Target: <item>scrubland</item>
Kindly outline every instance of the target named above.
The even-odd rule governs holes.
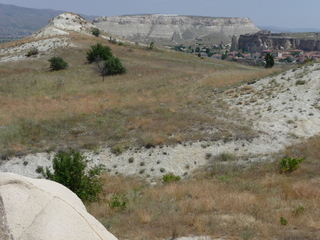
[[[245,122],[241,128],[235,122],[226,125],[224,119],[236,119],[237,123],[241,117],[227,111],[226,106],[214,93],[230,86],[266,76],[282,70],[278,69],[267,70],[262,68],[251,67],[210,59],[201,59],[195,56],[160,50],[147,51],[146,48],[133,45],[121,46],[110,44],[107,40],[81,35],[73,34],[71,41],[79,46],[59,49],[42,53],[40,58],[32,58],[21,61],[0,63],[0,99],[1,103],[0,116],[0,149],[4,154],[13,155],[17,152],[32,152],[57,150],[64,146],[79,148],[94,148],[102,144],[112,145],[120,143],[124,146],[137,145],[145,145],[174,144],[179,142],[218,138],[230,130],[236,132],[245,131],[252,135]],[[123,64],[128,70],[127,74],[116,76],[110,76],[103,82],[95,65],[86,63],[86,53],[90,47],[99,41],[111,47],[114,55],[122,60]],[[70,65],[67,70],[50,72],[48,59],[56,55],[61,56]],[[214,127],[216,135],[209,133]]]
[[[118,46],[100,38],[73,34],[70,40],[79,46],[40,53],[40,58],[34,57],[21,61],[0,63],[0,151],[3,159],[13,155],[44,151],[55,151],[68,147],[93,150],[102,145],[112,146],[119,145],[124,147],[139,146],[173,145],[193,141],[216,141],[231,135],[249,140],[258,134],[238,111],[230,110],[218,93],[234,86],[285,71],[281,68],[265,69],[211,59],[203,59],[190,55],[158,49],[148,50],[144,47],[133,45]],[[157,184],[151,185],[145,179],[104,174],[105,183],[100,202],[87,204],[88,211],[119,239],[161,239],[192,235],[205,235],[230,239],[318,239],[320,225],[319,202],[320,193],[319,182],[319,138],[315,137],[277,154],[272,163],[257,163],[245,168],[225,159],[210,162],[206,167],[200,168],[183,180],[163,183],[160,178]],[[126,75],[108,76],[103,83],[95,65],[86,64],[85,55],[90,46],[99,42],[108,45],[112,48],[114,56],[119,57],[127,70]],[[300,168],[291,173],[279,173],[279,156],[304,158]],[[62,57],[70,64],[68,70],[49,72],[48,59],[56,54]],[[124,202],[126,207],[119,207]]]
[[[288,147],[282,156],[304,158],[303,162],[297,170],[290,173],[280,173],[279,163],[280,159],[275,157],[275,161],[271,163],[257,163],[246,169],[228,162],[215,162],[196,171],[193,176],[187,179],[165,183],[160,182],[152,187],[141,179],[133,179],[122,176],[104,175],[105,186],[101,202],[87,205],[88,211],[101,221],[103,225],[121,239],[173,239],[177,237],[193,235],[219,237],[225,239],[281,239],[286,240],[319,239],[320,223],[320,216],[319,207],[320,201],[319,172],[320,140],[318,136],[297,145]],[[114,202],[114,196],[118,196],[119,202],[126,202],[126,209],[111,208],[110,202]]]

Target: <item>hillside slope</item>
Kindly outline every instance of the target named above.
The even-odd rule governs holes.
[[[275,153],[305,137],[310,137],[320,132],[320,127],[316,120],[319,116],[316,93],[319,88],[317,79],[318,65],[310,66],[268,78],[261,78],[282,70],[251,67],[207,58],[203,59],[187,54],[158,50],[151,51],[146,48],[127,43],[120,45],[109,42],[104,36],[98,38],[89,33],[93,25],[76,14],[65,13],[56,17],[43,29],[29,38],[1,50],[0,57],[2,75],[1,84],[3,105],[1,123],[3,127],[1,148],[5,159],[10,151],[27,152],[47,149],[59,149],[69,146],[80,148],[102,147],[99,154],[93,156],[95,161],[119,167],[113,171],[129,174],[136,174],[140,171],[139,167],[133,168],[122,162],[131,156],[138,159],[143,159],[153,169],[156,162],[163,162],[158,166],[180,175],[187,171],[182,165],[188,165],[188,173],[223,153],[236,154],[239,162],[266,160],[272,158],[269,153]],[[85,53],[93,43],[100,43],[110,46],[116,56],[121,58],[129,72],[125,75],[108,77],[107,83],[102,82],[94,65],[85,64]],[[61,55],[70,63],[70,69],[60,72],[48,73],[47,59],[55,55]],[[29,59],[24,54],[32,47],[37,47],[41,53],[37,56]],[[32,163],[23,169],[29,174],[35,174]],[[50,158],[50,154],[45,154],[33,163],[38,165],[43,158]],[[24,73],[23,79],[14,74],[19,71]],[[164,174],[160,171],[151,173],[155,177]],[[19,136],[26,123],[31,125]],[[9,163],[2,168],[8,170],[12,167]],[[254,81],[254,84],[245,85],[238,84]],[[305,108],[306,104],[310,110],[304,115]],[[136,150],[142,147],[146,147],[143,152]],[[146,169],[144,174],[150,174]],[[14,168],[20,167],[15,163]]]

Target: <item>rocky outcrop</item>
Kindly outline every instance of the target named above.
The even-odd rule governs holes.
[[[217,18],[209,17],[187,16],[169,15],[154,14],[150,15],[117,16],[105,17],[99,17],[93,21],[95,25],[113,35],[127,39],[131,41],[150,43],[152,40],[158,44],[169,44],[190,42],[195,40],[219,44],[222,40],[226,43],[230,43],[233,35],[238,36],[241,34],[252,33],[259,31],[258,29],[249,18]]]
[[[320,33],[271,33],[268,31],[260,31],[259,33],[253,34],[240,35],[238,43],[238,48],[246,51],[253,52],[259,52],[266,49],[273,50],[285,50],[300,49],[306,51],[320,51]]]
[[[95,26],[89,21],[77,14],[76,14],[68,12],[67,13],[63,13],[49,20],[48,24],[42,29],[33,35],[35,37],[45,37],[59,35],[69,35],[68,31],[72,31],[77,32],[83,34],[90,35],[92,34],[92,30]]]
[[[110,233],[93,217],[86,211],[85,207],[79,198],[71,191],[58,183],[41,179],[35,179],[24,177],[11,173],[0,173],[0,231],[0,239],[11,240],[64,240],[68,239],[87,240],[118,240]]]

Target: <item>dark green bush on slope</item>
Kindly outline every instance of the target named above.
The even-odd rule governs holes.
[[[64,59],[58,56],[54,57],[53,57],[49,59],[50,65],[50,67],[52,71],[56,71],[68,68],[68,63],[64,61]]]
[[[100,43],[99,43],[95,45],[92,45],[90,50],[87,52],[86,57],[88,62],[91,63],[99,61],[104,61],[112,57],[113,57],[112,52],[110,47],[106,46],[104,46]]]
[[[92,34],[97,37],[99,37],[101,33],[101,32],[98,28],[94,28],[92,31]]]
[[[107,69],[106,74],[109,75],[113,75],[122,74],[126,72],[126,68],[122,66],[122,64],[119,58],[113,57],[105,61],[105,68]]]
[[[97,166],[92,168],[87,171],[86,170],[89,161],[83,156],[78,152],[72,149],[67,150],[69,151],[64,151],[58,152],[55,156],[53,160],[53,173],[47,168],[45,172],[43,169],[41,171],[44,177],[50,180],[55,181],[65,186],[75,193],[79,198],[85,201],[95,201],[99,199],[98,195],[102,190],[102,183],[99,177],[101,171],[105,169],[101,166]]]

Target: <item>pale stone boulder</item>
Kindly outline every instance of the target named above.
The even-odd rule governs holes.
[[[72,192],[67,188],[55,182],[42,179],[34,179],[10,173],[0,173],[0,239],[9,240],[82,240],[116,240],[118,239],[105,229],[103,225],[87,212],[81,200]]]

